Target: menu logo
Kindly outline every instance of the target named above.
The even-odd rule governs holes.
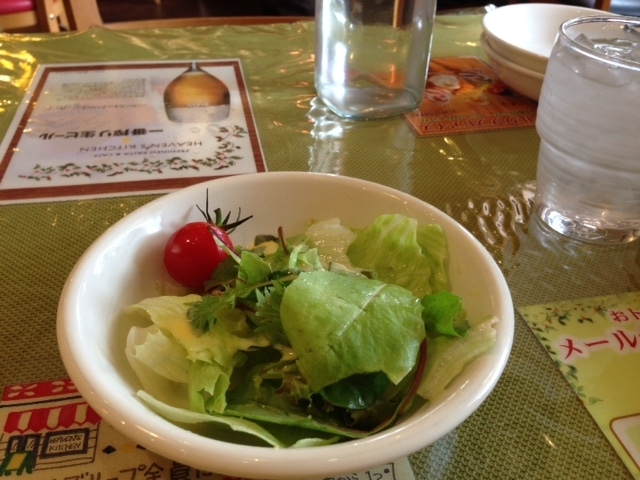
[[[5,389],[0,407],[0,476],[29,474],[39,470],[75,466],[93,463],[95,459],[99,426],[101,418],[85,401],[78,401],[78,394],[71,381],[57,381],[9,387]]]
[[[88,450],[90,437],[90,430],[87,428],[80,428],[82,429],[68,430],[57,432],[51,432],[46,434],[44,440],[43,448],[40,454],[42,458],[56,457],[77,454],[86,454]]]

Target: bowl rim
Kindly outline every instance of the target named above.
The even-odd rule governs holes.
[[[482,46],[489,57],[505,68],[512,70],[528,78],[536,80],[542,80],[544,77],[544,73],[539,72],[514,63],[498,53],[491,45],[486,35],[482,34],[480,38]]]
[[[544,12],[551,10],[558,12],[572,12],[576,14],[571,17],[568,17],[559,23],[556,30],[559,31],[561,23],[570,18],[585,16],[604,15],[608,14],[615,17],[616,14],[592,8],[575,5],[547,3],[517,3],[499,7],[491,11],[484,15],[481,22],[483,33],[506,50],[511,51],[518,57],[524,57],[527,61],[527,63],[540,65],[548,60],[551,52],[544,54],[538,53],[508,39],[503,34],[504,30],[497,30],[494,28],[497,23],[508,21],[508,16],[522,11],[524,16],[524,12],[530,13],[536,11]]]
[[[304,172],[263,172],[209,180],[162,196],[138,208],[111,226],[85,251],[71,271],[61,293],[56,326],[59,348],[66,370],[79,392],[93,409],[113,427],[127,437],[159,455],[205,470],[211,470],[211,461],[203,461],[201,455],[212,456],[208,449],[200,448],[201,444],[215,445],[217,455],[224,456],[226,462],[236,462],[232,470],[225,467],[217,468],[216,473],[261,478],[265,475],[282,479],[345,473],[371,467],[372,454],[382,464],[401,458],[437,440],[467,419],[492,392],[506,366],[512,345],[515,327],[515,316],[510,292],[504,276],[493,258],[481,243],[460,224],[440,210],[414,196],[380,184],[355,178],[322,173]],[[89,268],[91,259],[109,245],[120,229],[135,224],[167,202],[187,191],[201,190],[207,186],[214,188],[218,182],[236,183],[268,181],[272,178],[284,181],[327,181],[344,183],[357,189],[373,189],[385,195],[393,195],[401,200],[429,210],[460,233],[464,240],[477,248],[477,252],[483,263],[492,274],[489,278],[501,301],[497,303],[496,310],[499,314],[500,330],[492,356],[494,360],[480,390],[467,393],[464,413],[454,418],[438,418],[426,433],[419,422],[405,422],[371,436],[334,445],[286,450],[286,463],[282,463],[282,451],[266,447],[244,446],[204,437],[177,426],[155,414],[156,422],[138,418],[135,412],[128,411],[122,412],[113,411],[112,404],[117,404],[119,398],[104,381],[91,379],[91,371],[82,359],[92,350],[73,341],[77,336],[72,319],[76,316],[74,300],[84,289],[82,278]],[[417,434],[428,439],[416,446],[414,439]],[[435,410],[447,412],[446,401]],[[191,453],[195,451],[201,454],[195,459]]]

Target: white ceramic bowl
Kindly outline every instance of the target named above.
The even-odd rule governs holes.
[[[83,255],[71,273],[61,295],[57,327],[60,352],[70,377],[90,405],[109,423],[123,434],[151,451],[196,468],[232,476],[255,478],[299,479],[344,474],[384,464],[425,447],[452,430],[476,410],[493,389],[505,366],[510,350],[514,329],[513,307],[508,287],[497,265],[477,240],[447,215],[414,197],[377,184],[345,177],[297,172],[243,175],[210,181],[159,198],[133,212],[107,230]],[[137,400],[134,394],[140,386],[124,355],[125,338],[129,327],[118,319],[124,307],[144,298],[158,294],[157,283],[168,278],[161,261],[164,244],[172,232],[188,221],[202,219],[194,205],[203,203],[207,187],[211,203],[225,211],[238,211],[255,217],[231,235],[236,243],[249,244],[256,233],[272,232],[280,225],[289,233],[301,232],[310,218],[322,219],[337,216],[347,226],[362,227],[380,214],[397,212],[413,216],[421,222],[437,222],[447,234],[451,259],[449,269],[453,291],[461,297],[470,316],[496,315],[499,320],[496,324],[497,341],[492,351],[474,361],[450,386],[443,398],[421,408],[388,430],[363,439],[327,446],[289,450],[237,445],[204,437],[179,427],[161,418]]]
[[[481,35],[481,44],[486,54],[492,68],[501,80],[515,91],[533,100],[538,101],[540,94],[544,77],[544,74],[518,65],[498,54],[489,44],[485,35]]]
[[[484,15],[482,23],[483,32],[493,50],[504,58],[524,68],[542,73],[546,72],[546,66],[560,26],[564,21],[581,16],[611,14],[600,10],[561,4],[533,3],[519,3],[498,8]]]

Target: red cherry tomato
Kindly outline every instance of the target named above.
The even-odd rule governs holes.
[[[205,282],[209,280],[214,271],[222,261],[229,256],[216,242],[214,235],[230,249],[234,248],[231,240],[223,228],[206,222],[194,222],[185,225],[173,234],[167,242],[164,253],[164,262],[168,272],[173,279],[182,285],[194,289],[202,290]]]

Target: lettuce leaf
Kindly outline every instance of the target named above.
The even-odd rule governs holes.
[[[252,332],[244,323],[244,317],[236,309],[220,313],[218,320],[214,323],[210,332],[206,334],[202,334],[194,328],[188,319],[187,313],[191,305],[203,299],[198,295],[193,294],[182,297],[164,296],[146,299],[125,309],[126,314],[140,317],[155,324],[166,335],[172,338],[185,349],[189,360],[211,363],[216,362],[224,367],[235,365],[237,360],[236,353],[257,346],[267,346],[268,342],[264,336]]]
[[[156,325],[145,328],[133,327],[128,336],[128,345],[127,354],[130,359],[134,359],[143,364],[157,374],[169,380],[180,383],[188,383],[189,367],[186,350],[172,339],[163,334]]]
[[[291,345],[298,355],[298,365],[313,392],[317,392],[327,386],[356,374],[383,372],[395,384],[399,383],[415,365],[421,341],[426,336],[419,300],[406,289],[363,277],[347,276],[325,271],[304,272],[286,288],[280,308],[282,325]]]
[[[230,384],[230,379],[233,369],[229,367],[225,368],[217,363],[208,363],[200,361],[196,361],[191,363],[189,371],[189,380],[188,384],[189,396],[189,406],[192,411],[204,413],[217,413],[222,414],[227,406],[226,399],[226,394]]]
[[[429,283],[431,287],[431,292],[436,293],[442,291],[449,290],[450,286],[446,270],[446,266],[448,255],[446,237],[441,227],[435,223],[428,225],[418,225],[416,239],[421,248],[421,252],[425,257],[430,267]]]
[[[351,428],[344,425],[342,416],[339,414],[334,416],[311,405],[305,407],[304,403],[295,401],[294,396],[283,394],[275,382],[259,381],[260,376],[248,375],[255,380],[246,382],[239,388],[228,393],[228,406],[224,414],[239,417],[258,422],[271,431],[271,424],[288,426],[309,431],[317,431],[312,435],[338,435],[342,437],[361,438],[367,435],[368,431]],[[314,409],[314,414],[310,415],[310,409]],[[304,384],[299,386],[304,390]],[[258,371],[263,367],[257,367]]]
[[[323,221],[315,222],[308,227],[306,231],[306,235],[311,246],[317,248],[319,254],[323,261],[324,269],[330,270],[332,263],[338,263],[348,268],[351,267],[351,262],[346,253],[349,246],[357,236],[352,230],[342,225],[339,219],[335,218],[331,218]]]
[[[238,269],[238,278],[242,280],[246,285],[258,284],[266,281],[271,272],[271,268],[267,262],[257,254],[246,250],[241,251],[241,260]]]
[[[421,299],[421,303],[424,309],[422,315],[428,332],[435,334],[440,334],[455,337],[464,335],[469,327],[465,319],[465,314],[460,297],[457,296],[447,291],[443,291],[435,294],[425,296]]]
[[[132,318],[138,317],[153,323],[143,341],[135,329],[131,329],[128,352],[128,357],[147,391],[163,401],[176,405],[184,405],[184,400],[174,404],[176,383],[186,383],[186,388],[180,387],[190,409],[200,413],[223,412],[226,406],[226,395],[234,367],[241,364],[244,359],[242,352],[257,346],[267,346],[268,342],[262,334],[256,334],[247,326],[242,312],[232,309],[218,313],[218,320],[212,326],[210,332],[203,334],[196,330],[188,320],[187,311],[194,302],[201,300],[199,295],[190,295],[183,297],[166,296],[147,299],[127,308],[124,312]]]
[[[188,408],[188,371],[190,362],[186,357],[186,352],[183,348],[170,338],[165,336],[154,324],[146,328],[132,327],[127,336],[125,352],[130,365],[146,391],[160,400],[166,403],[181,407]],[[147,355],[149,351],[153,352],[157,346],[161,346],[158,351],[162,355],[162,362],[156,362],[157,355]],[[148,345],[144,345],[148,341]]]
[[[383,282],[404,287],[418,297],[440,290],[447,282],[444,266],[446,255],[446,243],[444,234],[438,226],[419,227],[417,220],[398,214],[380,216],[369,226],[360,231],[347,250],[347,255],[355,266],[373,272],[375,277]]]
[[[384,373],[380,372],[375,373],[357,374],[341,380],[326,387],[319,392],[330,404],[352,410],[362,410],[372,407],[379,399],[388,386],[390,382]]]
[[[493,325],[497,321],[497,317],[490,317],[469,329],[464,337],[454,337],[440,336],[433,338],[429,338],[429,351],[423,377],[417,392],[422,397],[428,400],[434,400],[445,391],[447,387],[463,370],[471,361],[490,350],[495,343],[496,331]]]
[[[261,440],[271,446],[278,448],[293,448],[308,447],[335,443],[339,440],[339,436],[319,437],[310,436],[308,431],[294,431],[289,428],[283,429],[276,425],[272,426],[273,433],[257,423],[249,420],[232,416],[195,412],[182,408],[172,406],[158,400],[144,391],[138,391],[137,396],[150,408],[167,419],[178,424],[185,425],[212,424],[222,430],[212,437],[224,435],[224,429],[229,428],[235,432],[248,434]]]

